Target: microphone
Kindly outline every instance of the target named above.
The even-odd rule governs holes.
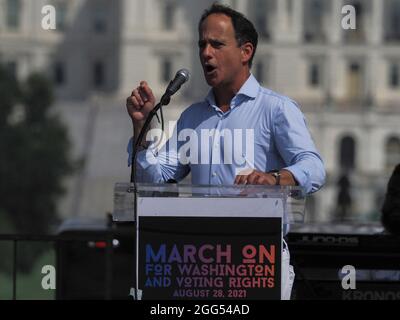
[[[181,69],[177,71],[177,72],[174,79],[170,82],[167,88],[165,93],[161,99],[162,101],[169,98],[179,90],[182,85],[183,84],[189,80],[190,74],[188,70],[186,69]]]

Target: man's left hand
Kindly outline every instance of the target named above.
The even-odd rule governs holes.
[[[253,170],[250,174],[246,175],[237,175],[235,179],[235,184],[241,184],[260,185],[275,185],[276,183],[276,178],[271,175],[271,174]]]
[[[237,175],[234,183],[240,185],[240,184],[257,185],[276,185],[276,178],[272,174],[258,171],[254,169],[250,174],[246,175]],[[286,170],[281,170],[280,172],[281,176],[280,181],[280,185],[290,185],[294,186],[298,184],[297,183],[294,177],[290,171]]]

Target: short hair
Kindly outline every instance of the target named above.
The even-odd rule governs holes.
[[[251,67],[252,63],[256,50],[258,42],[258,34],[252,22],[247,19],[243,14],[227,6],[216,3],[213,3],[211,7],[205,10],[200,19],[198,26],[199,34],[202,27],[201,26],[205,19],[212,14],[223,14],[231,18],[232,23],[235,33],[235,37],[239,47],[248,42],[250,42],[254,48],[253,53],[249,61],[249,67]]]

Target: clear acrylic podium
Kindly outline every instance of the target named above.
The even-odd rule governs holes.
[[[281,299],[281,262],[283,243],[283,235],[288,232],[290,224],[304,222],[305,199],[303,190],[298,187],[264,186],[207,186],[171,184],[138,184],[137,202],[136,241],[136,295],[137,299],[191,299]],[[127,183],[117,183],[114,192],[114,210],[113,219],[118,222],[133,222],[135,217],[134,194],[129,191],[131,185]]]

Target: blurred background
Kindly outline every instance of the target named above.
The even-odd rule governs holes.
[[[179,68],[188,68],[191,72],[191,80],[165,110],[166,121],[177,119],[187,105],[204,97],[208,91],[198,59],[197,38],[197,23],[200,13],[214,1],[171,0],[0,0],[0,234],[53,234],[63,221],[74,219],[85,220],[104,219],[113,209],[113,190],[115,182],[129,182],[126,148],[133,129],[125,108],[125,99],[142,79],[147,80],[159,98]],[[232,0],[222,2],[244,13],[256,26],[260,39],[252,71],[261,84],[298,101],[326,166],[327,182],[323,189],[307,199],[306,222],[378,222],[388,180],[394,168],[400,161],[400,0]],[[34,270],[31,256],[54,262],[54,253],[29,245],[20,272]],[[349,4],[356,8],[356,30],[342,29],[342,7]],[[54,6],[56,15],[56,29],[45,30],[42,24],[48,13],[42,9],[47,5]],[[0,258],[0,271],[10,272],[10,261]],[[0,272],[0,300],[2,283],[10,283]],[[13,249],[3,242],[2,254]]]

